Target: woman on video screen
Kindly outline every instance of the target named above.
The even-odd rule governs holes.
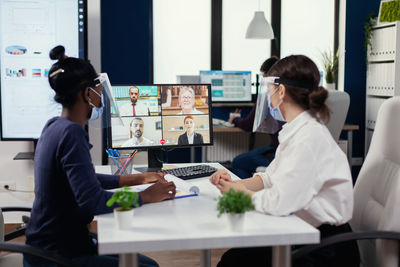
[[[194,132],[195,126],[194,119],[193,117],[189,115],[184,118],[184,123],[185,133],[179,136],[178,141],[178,145],[198,144],[203,144],[203,136],[199,133]]]

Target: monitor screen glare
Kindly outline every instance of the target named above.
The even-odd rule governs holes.
[[[209,71],[200,71],[200,83],[210,83],[212,90],[212,102],[250,102],[252,97],[251,92],[251,71],[228,71],[213,70]]]
[[[194,85],[184,84],[186,85],[121,85],[112,87],[112,91],[117,107],[111,110],[111,128],[109,134],[109,142],[111,147],[116,148],[143,148],[176,146],[191,146],[212,145],[211,107],[209,98],[210,94],[210,85],[202,85],[198,84]]]

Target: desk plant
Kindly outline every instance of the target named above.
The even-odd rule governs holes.
[[[139,194],[136,192],[131,192],[129,187],[125,186],[122,189],[115,191],[111,198],[107,201],[106,206],[111,207],[115,203],[119,203],[120,207],[114,209],[114,215],[119,229],[126,229],[130,227],[133,215],[134,210],[132,206],[137,207],[139,206]]]
[[[245,212],[250,211],[255,209],[252,199],[250,195],[246,194],[242,191],[235,191],[231,189],[226,193],[225,193],[220,197],[218,199],[217,208],[218,212],[218,217],[225,213],[228,215],[228,219],[230,223],[231,230],[236,231],[241,231],[243,227],[245,215]]]
[[[335,83],[338,70],[338,53],[334,54],[331,52],[326,51],[322,53],[322,59],[325,72],[325,78],[326,84],[327,89],[335,89]]]

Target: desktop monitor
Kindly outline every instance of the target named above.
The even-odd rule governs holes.
[[[212,102],[249,102],[252,100],[251,75],[251,71],[231,71],[213,70],[208,71],[200,71],[200,83],[211,83],[211,88]]]
[[[110,116],[111,126],[108,131],[108,146],[117,149],[148,149],[148,170],[154,170],[162,167],[161,158],[161,149],[166,148],[189,147],[211,145],[213,144],[211,105],[210,97],[211,95],[211,86],[208,84],[155,84],[151,85],[120,85],[112,86],[112,92],[116,105],[111,108]]]
[[[54,101],[54,91],[49,87],[48,76],[49,70],[54,62],[49,57],[49,51],[57,45],[63,45],[66,50],[66,55],[73,57],[86,58],[86,26],[87,0],[34,0],[20,0],[16,1],[0,0],[0,82],[1,110],[0,127],[2,140],[38,140],[43,127],[48,119],[61,114],[62,106]]]

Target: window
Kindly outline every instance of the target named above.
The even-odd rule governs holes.
[[[322,58],[321,54],[325,51],[333,53],[334,37],[334,0],[308,0],[304,1],[290,0],[282,0],[281,17],[281,58],[293,54],[303,54],[311,58],[317,65],[320,70],[323,70]]]
[[[260,67],[265,60],[270,57],[270,40],[260,39],[245,39],[246,30],[252,19],[255,11],[264,11],[267,21],[271,24],[271,0],[263,0],[259,2],[258,0],[223,0],[223,6],[222,29],[222,66],[223,70],[250,70],[252,73],[252,81],[255,82],[255,75],[259,73]],[[255,93],[255,87],[253,87],[253,93]]]
[[[207,1],[189,0],[153,0],[153,19],[154,69],[154,83],[176,83],[176,75],[199,75],[199,70],[209,70],[211,62],[210,58],[211,50],[211,0]]]

